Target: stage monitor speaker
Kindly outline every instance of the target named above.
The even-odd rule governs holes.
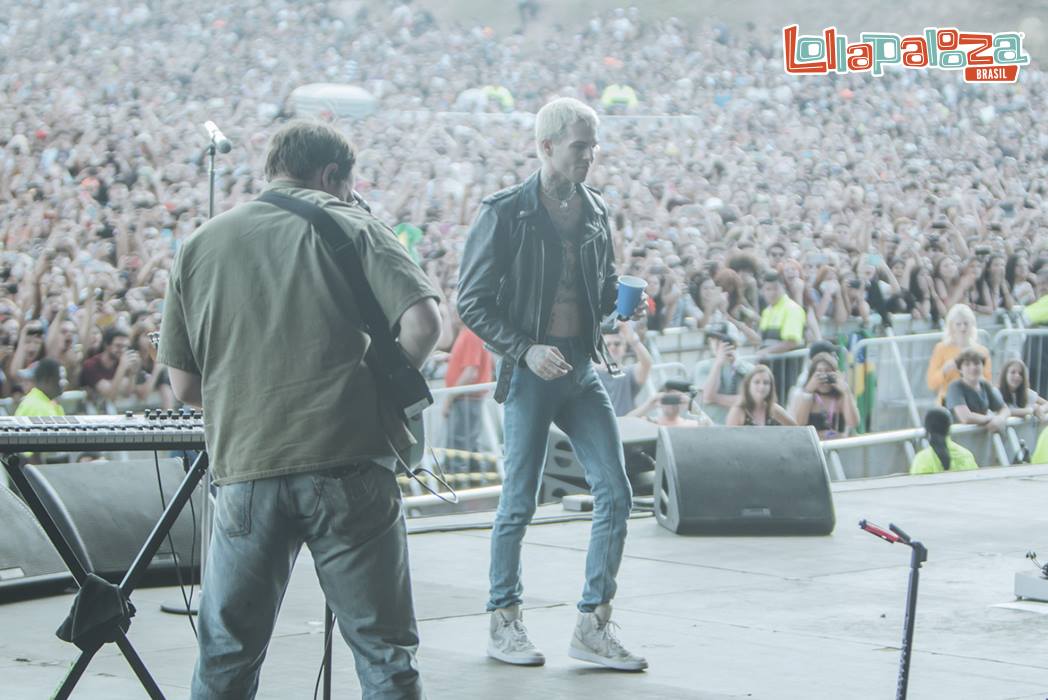
[[[27,505],[10,489],[0,486],[0,523],[4,523],[0,531],[0,600],[25,596],[53,592],[74,584],[74,580]]]
[[[68,541],[88,570],[112,581],[118,581],[128,569],[161,516],[165,504],[170,502],[185,475],[181,459],[167,458],[159,460],[163,495],[158,483],[154,459],[143,459],[26,466],[27,476]],[[200,555],[200,494],[194,493],[191,507],[184,508],[170,531],[174,552],[166,538],[147,569],[147,582],[173,584],[178,582],[176,560],[184,583],[198,575]]]
[[[655,481],[655,515],[659,524],[671,531],[681,534],[742,535],[821,535],[831,533],[835,525],[835,517],[826,464],[815,430],[809,427],[720,427],[661,428],[657,450]]]
[[[543,503],[559,500],[566,495],[590,492],[584,470],[575,453],[567,435],[554,425],[550,427],[540,498]],[[646,495],[651,493],[651,474],[653,470],[658,436],[658,426],[642,418],[620,416],[617,420],[629,478],[635,495]]]

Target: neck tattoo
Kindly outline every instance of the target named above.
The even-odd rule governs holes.
[[[574,183],[570,183],[570,191],[566,197],[562,197],[556,192],[554,188],[547,187],[546,183],[541,183],[543,192],[550,198],[558,202],[560,209],[567,209],[571,200],[576,196],[577,187]]]

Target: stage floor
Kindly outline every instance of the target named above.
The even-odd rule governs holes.
[[[526,620],[532,637],[549,658],[544,668],[513,668],[485,658],[488,530],[418,533],[409,538],[421,639],[420,662],[429,699],[635,699],[639,698],[874,699],[894,698],[910,549],[880,541],[856,527],[861,517],[883,526],[893,521],[929,547],[929,560],[922,571],[910,689],[911,698],[1044,699],[1048,693],[1048,603],[1016,602],[1013,593],[1014,574],[1033,568],[1023,555],[1034,548],[1048,561],[1048,465],[920,477],[893,477],[835,484],[836,531],[828,537],[735,538],[674,536],[649,517],[633,519],[614,609],[625,644],[649,658],[650,670],[640,674],[617,673],[569,659],[566,653],[582,578],[589,524],[578,522],[532,526],[525,541]],[[46,698],[55,689],[78,651],[53,635],[71,605],[71,594],[0,606],[0,696],[6,700]],[[285,700],[311,697],[323,647],[322,599],[307,551],[299,559],[263,672],[259,698]],[[177,599],[177,587],[136,590],[133,600],[138,609],[129,636],[168,698],[186,698],[197,647],[186,618],[160,613],[159,604]],[[92,662],[73,697],[112,700],[146,696],[116,648],[111,644]],[[339,637],[335,646],[334,697],[359,697],[351,655]],[[490,521],[488,513],[411,520],[411,528],[452,527]],[[540,516],[565,514],[558,506],[540,509]]]

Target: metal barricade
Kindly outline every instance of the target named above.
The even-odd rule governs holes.
[[[888,335],[884,337],[862,339],[851,349],[853,373],[861,370],[867,373],[867,384],[875,378],[876,409],[871,415],[868,433],[922,427],[924,413],[935,404],[937,396],[927,385],[928,362],[936,344],[942,340],[942,333],[935,332],[903,336]],[[989,335],[980,329],[979,340],[989,347]]]
[[[835,480],[888,476],[907,473],[917,450],[926,444],[926,431],[922,428],[891,431],[833,440],[822,441],[821,446],[826,457],[831,476]],[[1021,439],[1032,445],[1042,425],[1031,419],[1011,418],[1003,433],[990,433],[982,426],[957,424],[951,428],[950,439],[971,451],[980,466],[1009,466],[1013,464]]]
[[[434,403],[424,413],[426,447],[423,465],[434,471],[443,472],[446,478],[453,486],[470,488],[501,483],[503,473],[501,408],[492,398],[496,384],[492,382],[481,384],[433,389]],[[451,409],[462,425],[452,425],[452,414],[445,415],[446,401],[457,397],[456,403]],[[408,481],[403,483],[407,493],[417,495],[423,491],[415,481]],[[436,489],[438,484],[434,481],[430,487]]]
[[[1048,328],[1001,329],[994,337],[991,349],[995,369],[999,371],[1007,360],[1015,358],[1022,359],[1028,370],[1030,387],[1041,396],[1048,396]]]

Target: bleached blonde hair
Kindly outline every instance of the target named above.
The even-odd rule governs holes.
[[[535,136],[536,150],[541,160],[544,156],[542,149],[542,142],[546,140],[556,141],[562,138],[570,127],[580,120],[595,130],[599,127],[599,120],[595,111],[590,107],[577,99],[566,97],[554,99],[542,107],[536,115],[535,124]]]
[[[954,339],[952,331],[952,326],[954,321],[963,318],[969,322],[968,336],[965,340],[965,347],[970,347],[978,344],[978,331],[976,318],[974,313],[968,305],[963,303],[956,303],[948,311],[945,320],[943,335],[943,340],[947,343],[952,343]]]

